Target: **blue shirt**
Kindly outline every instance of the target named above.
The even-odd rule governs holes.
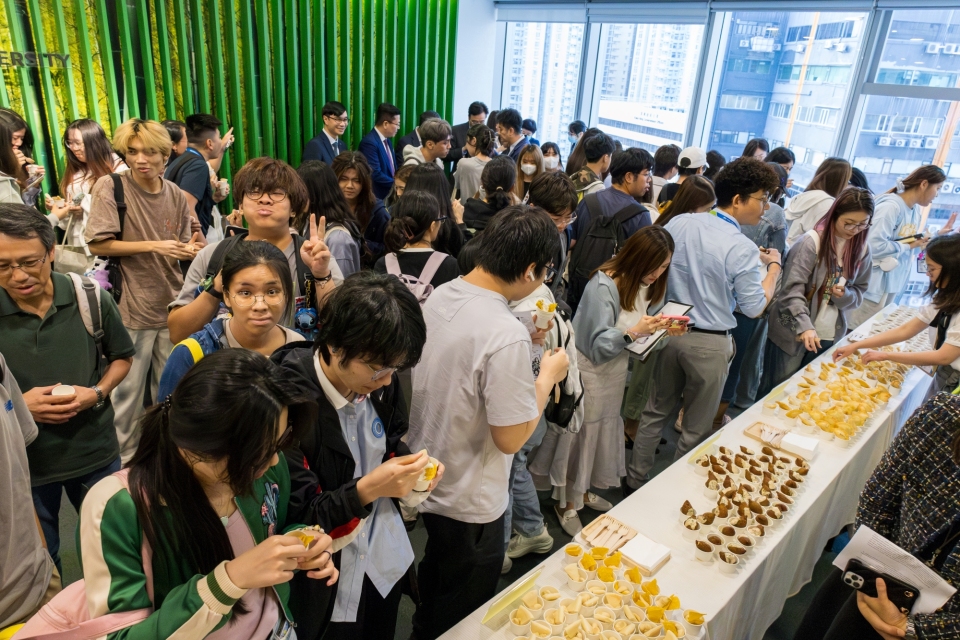
[[[651,224],[651,219],[648,211],[630,195],[614,188],[597,191],[596,196],[603,216],[612,216],[631,204],[637,204],[643,211],[627,221],[623,226],[627,238],[640,229]],[[573,239],[581,237],[586,233],[592,221],[586,205],[586,195],[577,208],[576,213],[577,219],[571,227]]]
[[[400,515],[391,498],[376,499],[359,535],[341,550],[340,576],[331,622],[356,622],[364,575],[368,576],[382,597],[386,597],[397,582],[402,578],[414,560],[414,554]],[[354,478],[365,476],[382,463],[386,450],[385,425],[365,395],[348,402],[327,378],[315,355],[315,369],[324,394],[337,411],[343,435],[356,463]]]
[[[675,217],[665,227],[676,242],[668,279],[667,299],[694,305],[688,314],[699,329],[720,331],[733,329],[737,324],[733,314],[735,308],[739,305],[741,312],[749,317],[759,317],[767,303],[761,279],[758,247],[742,233],[737,221],[721,211],[716,216],[711,213],[687,214]]]

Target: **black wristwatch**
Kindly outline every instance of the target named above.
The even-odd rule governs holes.
[[[207,278],[201,283],[202,291],[207,293],[222,302],[224,299],[223,293],[215,289],[215,277],[212,276]]]

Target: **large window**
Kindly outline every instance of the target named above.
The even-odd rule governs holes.
[[[507,23],[501,101],[502,106],[516,108],[526,118],[533,118],[538,126],[536,137],[541,143],[551,141],[559,143],[564,160],[570,151],[566,128],[575,118],[585,25],[581,24],[511,22]]]
[[[707,147],[717,150],[729,159],[740,156],[745,143],[752,137],[765,137],[771,147],[788,146],[798,158],[792,175],[795,184],[802,189],[821,161],[833,153],[843,116],[842,110],[860,53],[867,17],[865,13],[765,12],[735,12],[727,16],[728,34],[715,105],[713,123]],[[759,71],[773,68],[774,73]]]
[[[661,145],[669,143],[682,145],[686,131],[696,80],[704,27],[700,25],[672,24],[602,24],[601,28],[594,99],[598,106],[597,121],[599,128],[621,142],[624,147],[641,147],[653,152]],[[765,71],[754,68],[751,73],[769,73],[769,68]]]

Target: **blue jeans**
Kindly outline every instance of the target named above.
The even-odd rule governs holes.
[[[65,489],[68,498],[75,509],[79,513],[82,501],[90,488],[100,480],[122,469],[119,457],[106,466],[78,477],[33,487],[32,492],[33,502],[47,545],[48,551],[55,563],[58,571],[62,576],[62,567],[59,555],[60,540],[59,527],[59,513],[62,493]]]
[[[505,516],[504,536],[507,544],[512,534],[512,529],[516,529],[523,536],[532,537],[540,534],[545,526],[535,486],[531,475],[527,467],[527,457],[530,451],[541,443],[546,431],[546,423],[542,415],[537,427],[524,446],[513,456],[509,480],[509,501]]]

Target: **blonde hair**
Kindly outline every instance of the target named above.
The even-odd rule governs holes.
[[[518,200],[522,201],[524,197],[524,178],[527,176],[522,171],[521,167],[523,160],[526,156],[533,156],[532,160],[538,169],[531,177],[531,183],[533,179],[545,173],[544,161],[542,151],[538,145],[528,144],[521,152],[517,159],[516,166],[516,172],[517,176],[513,191]]]
[[[146,150],[159,152],[163,157],[171,154],[173,144],[169,134],[164,126],[155,121],[133,118],[121,124],[115,131],[112,142],[113,147],[119,154],[126,155],[129,151],[131,141],[138,138]]]

